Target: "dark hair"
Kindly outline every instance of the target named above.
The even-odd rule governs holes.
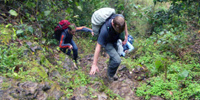
[[[115,26],[116,31],[120,32],[120,33],[124,31],[125,27],[125,19],[124,18],[120,16],[116,16],[113,20],[114,28]]]
[[[70,31],[76,29],[76,25],[73,23],[71,24],[70,24],[68,28]]]

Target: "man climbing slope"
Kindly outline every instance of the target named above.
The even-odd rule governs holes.
[[[118,51],[117,40],[120,39],[120,36],[125,29],[125,39],[123,43],[126,44],[128,35],[127,26],[123,15],[119,14],[112,14],[101,27],[97,42],[97,44],[95,50],[93,63],[91,67],[90,73],[88,74],[93,75],[99,71],[97,64],[98,57],[99,55],[100,50],[101,52],[101,47],[105,48],[106,51],[110,57],[107,73],[107,76],[110,81],[114,80],[113,76],[114,76],[121,62],[121,60],[120,56],[117,51]]]

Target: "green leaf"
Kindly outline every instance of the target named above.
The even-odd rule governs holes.
[[[8,24],[4,27],[9,28],[7,27],[12,26],[12,24],[8,23],[10,24]]]
[[[74,0],[69,0],[70,3],[74,2],[72,1]]]
[[[76,6],[79,6],[78,2],[75,2]]]
[[[132,16],[136,16],[138,14],[134,12],[131,13]]]
[[[45,16],[48,16],[49,15],[51,11],[44,11]]]
[[[66,8],[68,9],[64,11],[69,14],[71,14],[69,13],[73,10],[70,8]]]
[[[161,58],[162,62],[167,62],[167,59],[163,58]]]
[[[81,6],[77,6],[77,7],[81,12],[82,10]]]
[[[36,4],[32,2],[29,2],[25,5],[28,6],[29,8],[33,8],[36,7]]]
[[[28,27],[28,31],[32,33],[33,35],[33,28],[34,27],[30,26]]]
[[[12,16],[17,16],[18,14],[16,11],[11,9],[9,12]]]
[[[158,39],[157,44],[159,44],[163,41],[159,40]]]
[[[57,47],[56,50],[59,51],[60,51],[60,47]]]
[[[189,72],[186,70],[185,69],[182,73],[183,76],[186,77],[188,76]]]
[[[158,70],[162,65],[162,62],[160,60],[156,60],[158,61],[155,61],[155,65]]]
[[[182,71],[184,72],[179,73],[178,78],[180,80],[182,80],[188,76],[189,72],[186,70]]]
[[[18,34],[22,34],[24,32],[21,28],[20,30],[17,30],[16,33]]]

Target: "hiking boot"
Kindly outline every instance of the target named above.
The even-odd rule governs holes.
[[[113,77],[114,81],[117,81],[118,80],[118,76],[115,74]]]
[[[114,78],[108,75],[107,76],[108,82],[110,83],[114,81]]]
[[[77,71],[78,67],[76,64],[76,63],[73,62],[74,67]]]
[[[80,65],[80,61],[79,60],[75,60],[75,63],[78,65]]]
[[[110,83],[114,81],[118,80],[118,76],[116,75],[115,74],[112,78],[107,72],[107,78],[109,82]]]

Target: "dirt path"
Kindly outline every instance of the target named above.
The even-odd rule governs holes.
[[[141,67],[137,67],[134,69],[130,71],[126,66],[127,65],[120,65],[117,72],[118,80],[114,81],[110,83],[105,80],[107,80],[106,75],[107,67],[107,63],[109,59],[108,54],[106,57],[102,56],[99,57],[98,61],[99,73],[98,73],[94,76],[90,76],[93,77],[97,77],[103,80],[104,80],[104,84],[116,94],[120,95],[123,98],[125,98],[125,100],[141,100],[145,98],[141,97],[137,97],[135,93],[136,90],[140,83],[145,82],[148,80],[148,76],[146,76],[146,72],[147,74],[148,72],[147,68],[143,66]],[[80,66],[84,72],[89,73],[90,69],[93,59],[93,55],[91,54],[83,57],[80,61]],[[161,100],[163,99],[159,97],[153,99]],[[98,87],[93,87],[96,88]]]

